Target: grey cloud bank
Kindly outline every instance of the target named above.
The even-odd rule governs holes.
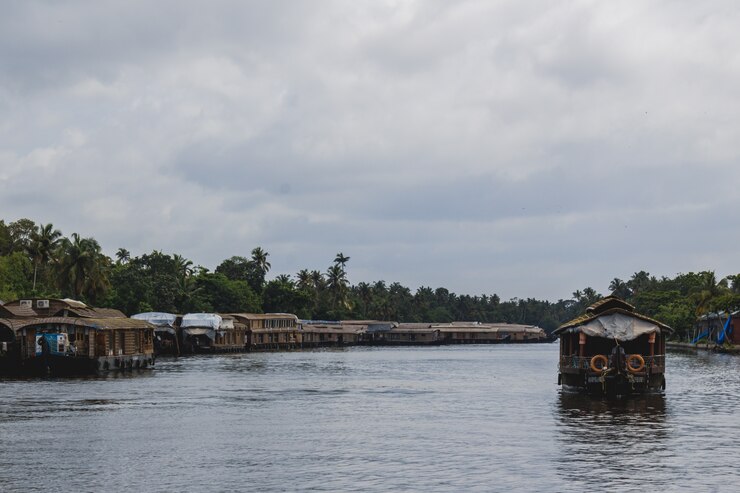
[[[459,293],[559,299],[588,284],[603,292],[611,279],[645,269],[658,276],[712,268],[721,276],[738,272],[738,224],[740,59],[736,54],[740,8],[732,2],[622,2],[618,4],[529,2],[184,2],[7,3],[0,10],[0,216],[7,220],[27,217],[97,238],[110,253],[123,246],[138,255],[155,249],[180,253],[211,269],[230,255],[246,255],[257,244],[270,251],[274,274],[326,268],[339,250],[353,257],[348,266],[350,281],[396,280],[411,287],[440,285]]]

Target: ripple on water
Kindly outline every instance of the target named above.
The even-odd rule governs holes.
[[[732,458],[740,451],[738,425],[733,415],[740,402],[740,358],[724,355],[669,354],[666,394],[613,403],[560,393],[556,384],[557,345],[433,347],[428,348],[356,348],[340,351],[307,351],[159,359],[156,370],[122,377],[96,377],[65,380],[7,379],[0,381],[0,481],[3,491],[354,491],[648,491],[658,489],[721,491],[739,479],[733,468],[717,467],[719,458]]]

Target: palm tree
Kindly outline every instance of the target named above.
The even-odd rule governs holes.
[[[252,261],[263,274],[263,277],[270,270],[271,264],[266,260],[269,254],[260,247],[256,247],[251,252],[252,258],[251,256]]]
[[[332,297],[334,303],[333,304],[335,309],[339,307],[350,308],[347,299],[347,290],[348,284],[344,270],[340,266],[339,264],[334,264],[327,269],[327,287]]]
[[[350,260],[350,256],[344,256],[342,252],[338,252],[336,256],[334,261],[335,263],[336,264],[341,266],[342,270],[344,270],[347,262]]]
[[[591,287],[586,287],[583,291],[583,296],[585,300],[587,305],[590,305],[594,303],[599,300],[602,296],[598,293]]]
[[[324,276],[321,272],[317,270],[313,270],[310,274],[311,278],[311,282],[313,286],[314,290],[319,291],[323,290],[325,286],[326,282]]]
[[[650,286],[652,279],[649,273],[645,271],[642,271],[635,273],[627,283],[627,285],[635,296],[642,292]]]
[[[185,278],[190,277],[193,273],[193,262],[189,260],[178,254],[174,254],[173,258],[175,265],[175,269],[177,276],[181,278]]]
[[[203,290],[203,286],[198,286],[198,285],[194,276],[189,276],[185,277],[178,277],[176,283],[178,295],[177,296],[177,308],[182,312],[191,311],[194,297],[201,291]]]
[[[372,299],[372,293],[370,285],[366,282],[360,282],[356,287],[357,296],[361,300],[363,304],[363,308],[362,317],[367,318],[368,307]]]
[[[306,269],[301,269],[297,274],[297,287],[300,289],[310,289],[312,286],[311,277],[311,273]]]
[[[130,253],[127,249],[123,248],[119,248],[117,252],[116,253],[117,263],[122,264],[123,264],[127,263],[130,259]]]
[[[628,299],[631,295],[631,291],[629,287],[625,282],[618,278],[614,278],[609,285],[609,289],[611,290],[611,294],[620,298],[624,300]]]
[[[54,229],[52,224],[50,223],[45,225],[41,225],[38,229],[32,232],[30,238],[30,243],[28,249],[33,260],[34,268],[33,287],[32,289],[35,294],[36,290],[37,272],[41,264],[46,265],[59,245],[62,234],[59,230]]]
[[[712,271],[701,272],[702,282],[699,291],[696,296],[697,300],[696,314],[700,316],[709,311],[713,300],[719,296],[722,292],[727,290],[727,282],[725,278],[718,282],[715,273]]]
[[[73,233],[70,240],[66,238],[61,241],[60,246],[61,257],[58,266],[58,282],[60,288],[78,298],[85,293],[92,298],[96,298],[105,291],[108,284],[107,273],[107,258],[101,252],[101,247],[94,238],[81,238],[77,233]]]
[[[289,274],[281,274],[277,276],[276,275],[275,279],[278,283],[285,284],[293,285],[293,282]]]

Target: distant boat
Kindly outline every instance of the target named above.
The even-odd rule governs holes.
[[[597,395],[620,396],[665,390],[665,338],[674,331],[667,325],[635,312],[635,307],[616,297],[608,296],[588,307],[585,314],[560,326],[554,332],[560,339],[560,354],[558,382],[565,391],[585,392]]]

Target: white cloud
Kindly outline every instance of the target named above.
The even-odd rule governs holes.
[[[410,286],[443,285],[457,292],[560,298],[587,284],[604,291],[610,279],[644,269],[661,276],[705,268],[728,274],[737,270],[732,211],[738,208],[734,183],[738,183],[740,59],[734,54],[740,9],[731,2],[594,3],[488,2],[471,0],[451,3],[430,1],[342,2],[177,2],[19,3],[3,6],[0,29],[0,209],[5,220],[28,217],[97,238],[110,253],[123,246],[138,254],[157,249],[180,253],[211,268],[230,255],[245,255],[257,244],[269,250],[275,273],[293,273],[302,268],[325,268],[338,250],[350,255],[350,280],[398,280]]]

